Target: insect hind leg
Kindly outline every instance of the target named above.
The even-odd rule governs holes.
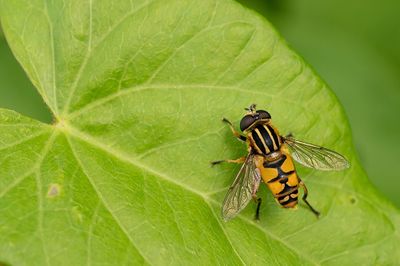
[[[226,123],[227,123],[231,130],[234,136],[240,140],[241,141],[245,142],[248,139],[243,135],[241,134],[235,129],[233,125],[228,119],[224,118],[221,120]]]
[[[260,213],[260,209],[262,201],[262,198],[260,197],[257,198],[256,196],[254,199],[255,200],[257,204],[255,216],[254,215],[254,220],[259,221],[260,219],[259,217]]]
[[[299,185],[300,186],[303,188],[304,192],[302,199],[305,202],[309,208],[317,217],[318,218],[320,214],[320,212],[319,212],[311,206],[311,204],[307,201],[308,191],[307,187],[306,186],[302,180],[300,180]]]
[[[256,179],[256,183],[255,181],[254,184],[252,188],[252,196],[253,200],[257,203],[256,211],[254,219],[257,221],[259,221],[260,207],[261,207],[262,199],[261,197],[257,197],[257,194],[261,180],[261,174],[257,168],[256,170],[256,174],[254,178]]]

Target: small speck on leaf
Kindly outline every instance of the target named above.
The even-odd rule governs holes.
[[[50,184],[47,194],[47,197],[50,198],[54,198],[60,195],[61,191],[61,186],[58,184]]]
[[[355,204],[357,202],[356,198],[352,197],[351,196],[350,201],[351,204]]]

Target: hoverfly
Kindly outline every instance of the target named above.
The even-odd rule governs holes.
[[[297,174],[292,158],[304,166],[320,170],[342,170],[348,168],[350,164],[343,156],[331,150],[312,144],[300,141],[295,139],[290,135],[284,137],[280,135],[278,131],[271,123],[271,116],[267,111],[255,109],[257,105],[253,104],[248,108],[244,108],[247,112],[241,120],[240,124],[240,128],[243,134],[236,131],[232,123],[224,117],[223,122],[227,123],[233,133],[239,140],[247,143],[248,149],[248,155],[235,160],[221,160],[210,162],[214,165],[224,162],[235,163],[243,163],[225,197],[222,208],[222,216],[225,221],[230,220],[246,207],[249,202],[253,199],[257,204],[255,219],[259,220],[259,212],[261,204],[261,198],[257,197],[257,193],[260,183],[264,182],[272,193],[276,201],[284,208],[293,208],[297,206],[298,202],[298,196],[299,186],[304,190],[302,199],[313,213],[318,217],[320,213],[315,209],[311,205],[307,200],[308,190],[304,183]]]

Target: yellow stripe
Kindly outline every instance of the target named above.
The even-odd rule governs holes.
[[[277,144],[276,144],[272,134],[271,133],[271,132],[268,127],[264,125],[265,126],[263,126],[268,133],[270,138],[271,139],[273,144],[274,150],[277,150],[278,148]]]
[[[258,146],[256,142],[252,136],[251,137],[251,138],[255,147],[260,154],[264,153],[262,151]]]
[[[277,136],[279,144],[280,147],[282,144],[279,132],[276,127],[271,124],[269,124],[274,131],[274,132]]]
[[[255,129],[254,130],[259,137],[262,143],[265,148],[267,154],[271,152],[266,144],[262,135],[257,128]]]
[[[254,147],[257,151],[260,155],[261,154],[263,153],[259,148],[255,142],[255,140],[253,138],[251,133],[249,133],[248,136],[248,138],[250,138],[253,145],[251,146],[255,146]]]

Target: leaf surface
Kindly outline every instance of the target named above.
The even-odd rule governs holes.
[[[53,113],[56,121],[53,125],[47,125],[3,109],[0,113],[0,262],[13,265],[174,264],[202,264],[341,265],[356,261],[364,264],[392,264],[399,261],[399,212],[374,190],[358,162],[352,143],[349,125],[340,105],[330,90],[300,57],[290,50],[268,22],[234,2],[225,0],[213,1],[119,1],[118,5],[105,1],[12,1],[0,0],[0,16],[6,37],[15,55]],[[243,113],[243,108],[254,102],[261,108],[269,110],[275,123],[283,134],[291,132],[298,138],[331,148],[343,154],[350,160],[352,167],[347,171],[330,173],[308,170],[298,166],[299,174],[309,187],[309,200],[323,215],[318,220],[301,204],[297,211],[284,210],[278,207],[264,186],[260,193],[264,199],[260,222],[252,221],[254,206],[250,206],[231,222],[225,224],[219,215],[221,202],[238,168],[232,165],[210,168],[209,161],[222,158],[235,158],[245,154],[246,148],[232,138],[230,131],[220,120],[223,115],[238,123]]]

